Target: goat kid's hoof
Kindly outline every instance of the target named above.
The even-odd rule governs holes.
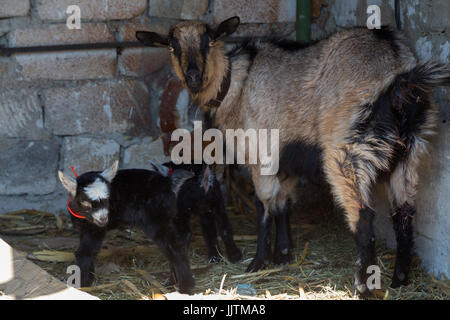
[[[192,295],[193,293],[193,288],[180,288],[179,287],[178,292],[182,294]]]
[[[191,295],[194,293],[195,284],[195,280],[192,278],[190,279],[188,279],[177,285],[179,293]]]
[[[242,258],[242,254],[240,250],[236,247],[231,250],[228,250],[227,255],[228,259],[231,263],[235,263],[241,260]]]
[[[390,286],[392,288],[398,288],[401,286],[406,286],[409,284],[408,277],[404,275],[406,274],[400,272],[398,276],[396,272],[394,275]]]
[[[92,273],[89,277],[85,278],[82,277],[81,281],[80,282],[80,286],[83,287],[91,287],[95,281],[96,279],[94,275]]]
[[[208,259],[208,264],[212,264],[221,262],[223,260],[222,257],[214,255],[215,256],[209,256]]]
[[[246,270],[247,273],[252,272],[256,272],[263,269],[268,265],[268,261],[266,262],[262,259],[254,258]]]
[[[369,290],[365,284],[355,284],[354,289],[354,295],[362,299],[365,299],[369,298],[373,296],[373,294],[372,290]]]
[[[291,261],[291,255],[289,250],[287,248],[284,255],[283,252],[284,251],[276,250],[274,253],[273,260],[274,264],[281,265],[285,264],[289,264]]]

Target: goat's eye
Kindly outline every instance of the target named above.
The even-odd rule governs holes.
[[[210,47],[213,47],[214,46],[216,42],[214,41],[210,41],[209,44]]]
[[[168,47],[169,52],[173,53],[174,52],[174,48],[171,46]]]
[[[92,208],[92,204],[90,202],[86,201],[82,201],[81,204],[83,207]]]

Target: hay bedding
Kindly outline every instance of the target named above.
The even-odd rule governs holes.
[[[156,247],[140,230],[117,230],[109,232],[96,264],[97,279],[93,287],[82,289],[102,299],[267,299],[355,299],[352,294],[353,268],[355,253],[353,237],[344,224],[343,217],[328,207],[314,209],[315,213],[293,214],[291,219],[293,239],[295,244],[294,257],[295,263],[288,266],[270,265],[267,270],[249,274],[244,272],[256,249],[256,217],[252,208],[246,207],[245,200],[234,200],[234,206],[228,207],[229,216],[234,227],[237,245],[243,250],[244,259],[240,263],[230,264],[226,260],[213,264],[207,264],[206,248],[201,235],[198,218],[193,221],[193,240],[191,246],[191,264],[196,280],[195,296],[188,297],[177,294],[174,287],[169,283],[168,263]],[[28,257],[55,277],[63,281],[67,279],[66,269],[74,261],[73,253],[78,245],[78,232],[71,226],[69,216],[27,210],[7,214],[0,217],[0,236],[14,247],[28,253]],[[439,281],[426,274],[416,258],[411,274],[412,280],[409,286],[397,289],[388,288],[396,255],[394,251],[377,244],[378,263],[382,271],[382,287],[373,299],[448,299],[450,295],[450,281],[446,279]]]

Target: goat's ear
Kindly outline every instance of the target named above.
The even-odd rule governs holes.
[[[206,166],[205,170],[203,172],[203,178],[202,176],[200,187],[202,187],[204,190],[206,194],[212,186],[214,182],[215,176],[214,170],[209,166]]]
[[[195,175],[194,173],[186,170],[175,170],[171,176],[170,175],[172,186],[172,190],[177,196],[178,192],[185,181],[191,178]]]
[[[76,194],[77,183],[75,179],[72,178],[65,175],[64,174],[63,172],[59,171],[58,170],[58,175],[61,182],[64,188],[69,192],[72,197],[74,197]]]
[[[138,31],[136,33],[136,38],[142,43],[147,46],[155,47],[165,47],[169,45],[168,37],[159,34],[154,32]]]
[[[170,168],[162,164],[159,164],[151,160],[149,160],[149,163],[152,168],[152,169],[150,170],[155,171],[165,176],[168,176],[169,174]]]
[[[240,19],[237,15],[233,17],[228,19],[222,22],[217,28],[214,35],[215,36],[215,40],[218,40],[231,34],[235,32],[237,29],[240,23]]]
[[[111,167],[105,170],[101,173],[101,176],[107,180],[108,182],[112,182],[112,181],[116,175],[118,168],[119,162],[120,161],[116,160]]]

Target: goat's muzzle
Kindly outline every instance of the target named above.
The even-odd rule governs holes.
[[[196,93],[200,91],[202,84],[202,77],[200,71],[197,69],[189,69],[186,74],[186,83],[191,92]]]

